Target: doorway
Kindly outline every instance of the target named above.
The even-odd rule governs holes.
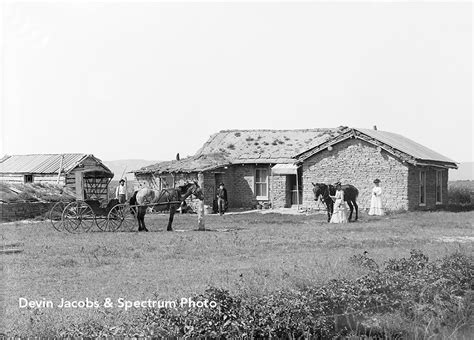
[[[217,190],[219,189],[219,184],[223,182],[223,173],[215,173],[215,177],[214,192],[214,198],[215,198],[217,194]]]
[[[297,175],[287,175],[287,192],[288,190],[287,200],[290,200],[287,203],[288,206],[292,206],[301,205],[303,200],[302,189],[302,177],[299,171]]]

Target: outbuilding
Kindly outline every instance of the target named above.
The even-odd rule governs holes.
[[[93,199],[104,200],[108,199],[108,185],[114,173],[97,158],[91,154],[69,153],[71,154],[40,154],[18,155],[5,156],[0,161],[0,181],[11,183],[43,183],[64,185],[74,190],[78,199]]]

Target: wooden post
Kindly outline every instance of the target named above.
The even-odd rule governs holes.
[[[76,196],[77,200],[83,200],[85,199],[84,194],[83,176],[83,172],[79,171],[75,172],[75,180],[76,192]]]
[[[57,180],[56,184],[59,184],[62,171],[64,158],[64,154],[61,154],[60,166],[59,167]]]
[[[297,193],[296,192],[297,196],[296,194],[297,197],[297,210],[299,210],[299,189],[298,174],[298,170],[296,170],[296,187],[297,191],[296,189]]]
[[[107,178],[106,189],[106,198],[108,203],[110,200],[109,187],[110,181],[111,183],[112,178]]]
[[[201,231],[205,231],[204,212],[204,199],[202,200],[198,200],[198,230]],[[203,173],[198,173],[198,184],[203,192],[204,194],[204,177]]]
[[[125,189],[125,196],[126,202],[127,202],[129,198],[128,195],[128,188],[127,183],[128,185],[127,177],[125,177],[125,185],[124,183]]]

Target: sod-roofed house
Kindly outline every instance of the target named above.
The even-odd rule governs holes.
[[[213,135],[194,156],[179,160],[158,163],[135,171],[136,177],[142,184],[159,188],[174,186],[184,180],[198,180],[198,172],[203,174],[206,205],[212,203],[219,183],[223,182],[228,190],[230,207],[252,207],[269,205],[274,208],[295,206],[316,207],[311,182],[354,184],[359,190],[359,209],[368,208],[374,179],[380,178],[384,192],[382,201],[388,210],[409,209],[430,209],[447,203],[448,168],[457,168],[455,162],[440,154],[398,134],[375,130],[341,127],[336,129],[275,130],[234,130],[222,131]]]
[[[90,154],[68,153],[70,154],[44,154],[12,155],[3,157],[0,161],[0,181],[11,183],[41,183],[58,184],[66,186],[73,189],[78,199],[95,199],[104,200],[108,198],[108,184],[113,176],[113,172],[103,164],[101,160]]]
[[[297,173],[294,156],[303,150],[307,150],[333,137],[338,135],[337,129],[305,129],[303,130],[230,130],[222,131],[213,135],[194,156],[178,160],[159,163],[134,171],[137,180],[143,184],[161,188],[173,186],[183,180],[197,180],[197,173],[202,172],[204,176],[204,191],[206,204],[211,204],[214,199],[219,183],[223,182],[228,190],[229,202],[229,207],[243,207],[250,208],[255,207],[259,204],[269,204],[273,202],[273,206],[289,206],[301,203],[301,170]],[[272,176],[272,169],[277,164],[280,168],[277,175]]]

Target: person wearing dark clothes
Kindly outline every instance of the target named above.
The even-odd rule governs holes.
[[[224,182],[219,185],[219,189],[217,191],[217,198],[218,210],[220,215],[223,215],[226,209],[227,197],[227,191],[224,186]]]

